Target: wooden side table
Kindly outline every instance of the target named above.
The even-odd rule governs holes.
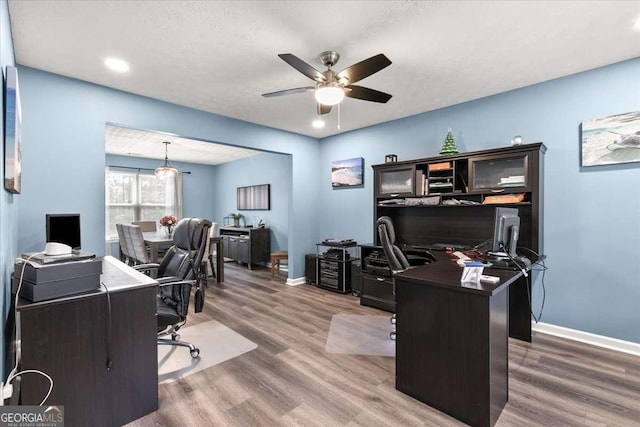
[[[281,261],[286,260],[284,261],[288,261],[288,252],[286,251],[279,251],[277,252],[272,252],[271,255],[271,274],[272,278],[274,278],[274,274],[276,270],[276,265],[277,267],[277,273],[279,277]]]

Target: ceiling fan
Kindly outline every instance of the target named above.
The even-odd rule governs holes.
[[[383,54],[376,55],[353,65],[337,73],[331,69],[338,61],[341,55],[334,51],[324,51],[319,56],[320,60],[328,69],[322,73],[291,53],[277,55],[298,71],[316,82],[316,86],[301,87],[262,94],[265,98],[307,92],[315,92],[315,97],[318,102],[318,114],[326,114],[330,112],[333,105],[340,103],[345,96],[352,98],[381,103],[386,103],[393,96],[383,92],[353,84],[389,66],[392,62]]]

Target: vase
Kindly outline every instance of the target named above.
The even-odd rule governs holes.
[[[167,225],[166,227],[165,225],[165,230],[167,237],[171,237],[172,235],[172,226]]]
[[[234,221],[234,227],[239,227],[240,225],[239,218],[235,218],[233,219]]]

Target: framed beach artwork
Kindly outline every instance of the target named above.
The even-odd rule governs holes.
[[[7,65],[6,70],[5,101],[4,129],[5,141],[4,147],[5,161],[5,189],[12,193],[19,194],[21,190],[21,110],[18,81],[17,68]]]
[[[640,162],[640,112],[630,112],[584,121],[582,125],[581,158],[582,166],[596,166],[636,162]]]
[[[339,187],[358,186],[363,184],[364,159],[360,157],[349,159],[336,161],[332,161],[332,169],[331,171],[332,187]]]

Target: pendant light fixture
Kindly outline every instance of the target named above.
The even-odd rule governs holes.
[[[164,141],[165,147],[165,161],[163,166],[160,166],[155,169],[155,176],[162,178],[172,178],[178,175],[178,170],[170,165],[168,159],[168,146],[171,142]]]

